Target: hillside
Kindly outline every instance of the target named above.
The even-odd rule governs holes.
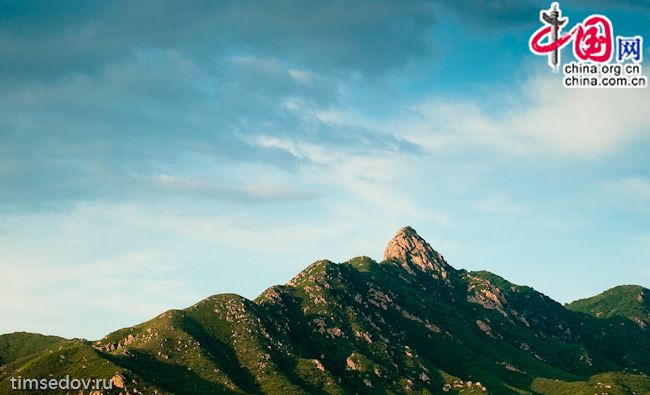
[[[608,318],[621,317],[629,319],[633,321],[642,328],[647,328],[650,323],[650,290],[636,285],[621,285],[613,288],[593,297],[578,300],[566,305],[566,308],[572,310],[590,314],[597,317]]]
[[[388,244],[382,262],[359,256],[341,264],[323,260],[312,264],[284,285],[270,287],[253,301],[234,294],[215,295],[183,310],[170,310],[142,324],[113,332],[98,341],[71,340],[52,344],[26,358],[13,359],[0,368],[0,393],[9,393],[10,377],[62,377],[68,374],[75,377],[112,378],[119,387],[103,393],[210,394],[226,393],[311,394],[385,393],[542,394],[619,394],[650,393],[650,334],[627,319],[596,317],[567,308],[529,287],[515,285],[492,273],[456,270],[410,227],[402,228]]]
[[[64,340],[63,338],[23,332],[0,335],[0,366],[31,355],[39,352],[55,344]]]

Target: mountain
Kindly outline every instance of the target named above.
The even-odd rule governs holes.
[[[55,342],[32,354],[7,361],[0,369],[0,393],[21,393],[9,391],[11,378],[71,377],[84,378],[111,378],[115,388],[101,393],[208,394],[230,393],[351,394],[425,394],[429,393],[498,394],[650,394],[650,333],[628,319],[597,317],[569,309],[529,287],[516,285],[487,271],[471,272],[455,269],[410,227],[402,228],[388,244],[381,263],[361,256],[339,264],[324,259],[313,263],[286,284],[270,287],[253,301],[231,293],[213,296],[183,310],[170,310],[142,324],[118,330],[95,342],[77,339]]]
[[[593,297],[578,300],[566,305],[566,308],[575,311],[586,313],[601,318],[607,318],[622,317],[633,321],[642,328],[650,329],[648,326],[650,323],[650,290],[640,286],[634,285],[621,285],[613,288]]]

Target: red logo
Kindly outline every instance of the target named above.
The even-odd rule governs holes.
[[[554,70],[558,70],[560,63],[560,50],[573,40],[573,54],[579,61],[589,61],[597,63],[608,63],[612,58],[614,43],[613,30],[611,21],[606,16],[595,14],[590,16],[576,25],[567,33],[561,35],[562,26],[568,22],[568,18],[562,18],[558,3],[554,2],[549,10],[541,10],[540,19],[544,25],[537,30],[531,37],[529,41],[529,47],[532,52],[538,55],[549,55],[549,64]]]

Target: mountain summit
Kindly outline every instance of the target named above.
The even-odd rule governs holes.
[[[388,244],[384,253],[384,261],[395,260],[401,263],[401,266],[411,274],[415,274],[415,270],[426,272],[432,272],[434,279],[439,276],[443,279],[447,279],[449,272],[455,270],[446,262],[441,254],[436,251],[422,238],[417,233],[412,227],[407,226],[400,229]]]
[[[103,394],[367,394],[448,394],[633,394],[650,393],[650,333],[627,318],[596,316],[568,309],[530,287],[515,285],[492,273],[456,270],[410,227],[404,227],[389,242],[382,263],[361,256],[339,264],[323,259],[308,266],[285,285],[271,286],[253,301],[234,294],[215,295],[182,310],[170,310],[144,323],[115,331],[96,341],[52,338],[26,333],[0,336],[0,394],[19,393],[11,390],[11,378],[111,378],[114,387]],[[647,293],[633,289],[622,298],[605,298],[607,303],[584,309],[596,314],[612,304],[608,300],[645,302]]]

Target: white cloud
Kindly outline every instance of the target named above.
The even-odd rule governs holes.
[[[318,180],[319,187],[352,195],[361,200],[364,209],[378,208],[388,216],[399,218],[416,218],[433,221],[446,226],[450,219],[443,213],[432,210],[424,211],[417,201],[408,195],[406,185],[420,182],[425,175],[421,173],[422,169],[417,164],[426,159],[413,155],[397,152],[384,155],[370,153],[360,154],[339,151],[320,145],[297,140],[291,140],[265,136],[260,136],[254,142],[268,148],[272,147],[284,150],[299,158],[308,160],[311,164],[303,166],[299,176],[306,184]]]
[[[489,148],[500,153],[540,157],[561,156],[580,158],[591,158],[610,153],[629,143],[650,137],[650,112],[646,110],[650,97],[650,89],[563,89],[560,79],[553,75],[535,77],[523,83],[517,91],[507,91],[490,94],[481,101],[464,99],[452,101],[445,98],[432,97],[414,106],[406,118],[397,121],[389,127],[399,130],[403,130],[411,140],[434,151],[479,148]]]
[[[291,69],[290,68],[289,73],[294,80],[305,83],[310,81],[314,78],[314,74],[312,72],[304,70]]]
[[[335,161],[337,156],[336,152],[321,145],[309,143],[304,141],[294,140],[279,137],[267,136],[262,135],[253,139],[253,142],[262,147],[267,148],[274,148],[286,151],[297,158],[306,159],[314,163],[325,163]]]

